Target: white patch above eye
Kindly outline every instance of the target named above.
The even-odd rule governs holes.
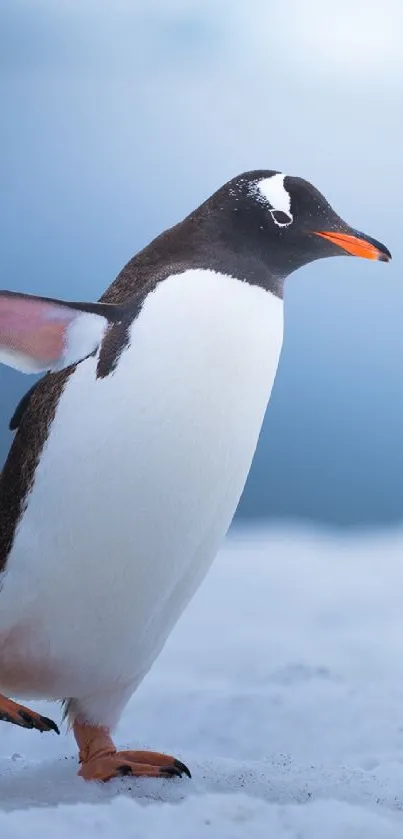
[[[279,173],[261,180],[257,184],[259,191],[264,199],[270,203],[272,208],[289,214],[291,209],[291,197],[289,193],[285,188],[284,184],[285,174]]]
[[[265,178],[258,182],[257,187],[261,197],[264,201],[272,205],[268,208],[276,225],[280,227],[288,227],[293,221],[293,216],[291,212],[291,197],[284,185],[285,174],[279,173],[268,178]],[[288,220],[278,220],[277,214],[286,216]]]

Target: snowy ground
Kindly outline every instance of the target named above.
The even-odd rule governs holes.
[[[0,722],[0,836],[4,839],[22,839],[29,835],[43,839],[89,839],[100,837],[155,839],[163,835],[177,839],[377,839],[402,839],[403,827],[403,533],[350,539],[295,530],[281,530],[233,532],[202,588],[178,626],[157,664],[128,707],[116,736],[121,747],[147,747],[174,753],[191,767],[193,780],[156,781],[150,779],[114,781],[108,785],[89,785],[76,777],[76,755],[72,736],[41,735]],[[36,703],[35,707],[59,720],[60,708]]]

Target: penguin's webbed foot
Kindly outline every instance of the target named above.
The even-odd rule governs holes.
[[[59,729],[55,722],[49,718],[45,717],[30,709],[0,694],[0,720],[4,721],[26,728],[35,729],[41,732],[50,731],[54,731],[59,735]]]
[[[154,777],[165,778],[180,777],[184,774],[191,778],[190,773],[186,766],[171,756],[152,752],[116,751],[115,753],[90,759],[82,764],[78,774],[86,780],[108,781],[114,778],[125,776],[142,777]]]
[[[184,774],[191,778],[190,770],[180,761],[171,756],[156,752],[140,751],[117,751],[107,729],[76,722],[74,724],[75,736],[80,749],[79,758],[81,766],[78,774],[86,780],[106,781],[122,776],[171,778],[172,777],[180,777]]]

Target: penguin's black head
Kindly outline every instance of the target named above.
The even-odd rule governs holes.
[[[375,260],[389,261],[391,254],[383,244],[351,227],[339,217],[321,193],[310,183],[302,178],[289,176],[276,171],[260,170],[246,173],[231,180],[215,194],[213,203],[210,207],[215,218],[221,214],[223,236],[231,235],[231,247],[240,253],[243,248],[248,248],[264,261],[271,275],[281,280],[300,267],[312,261],[330,256],[353,255]]]

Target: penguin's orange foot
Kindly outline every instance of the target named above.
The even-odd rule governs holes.
[[[117,751],[110,737],[107,729],[87,725],[76,721],[74,725],[75,736],[80,749],[79,758],[81,766],[78,774],[86,780],[108,781],[114,778],[127,775],[165,778],[172,777],[180,777],[185,773],[190,779],[191,775],[189,770],[183,763],[171,756],[155,752],[141,751]]]
[[[50,719],[37,713],[26,707],[17,703],[1,694],[0,695],[0,720],[12,723],[25,728],[36,729],[43,732],[52,730],[59,734],[58,726]]]
[[[78,774],[86,780],[108,781],[114,778],[128,775],[138,777],[142,776],[163,778],[180,777],[184,774],[191,778],[188,768],[181,762],[170,756],[153,752],[118,751],[108,755],[96,757],[82,763]]]

